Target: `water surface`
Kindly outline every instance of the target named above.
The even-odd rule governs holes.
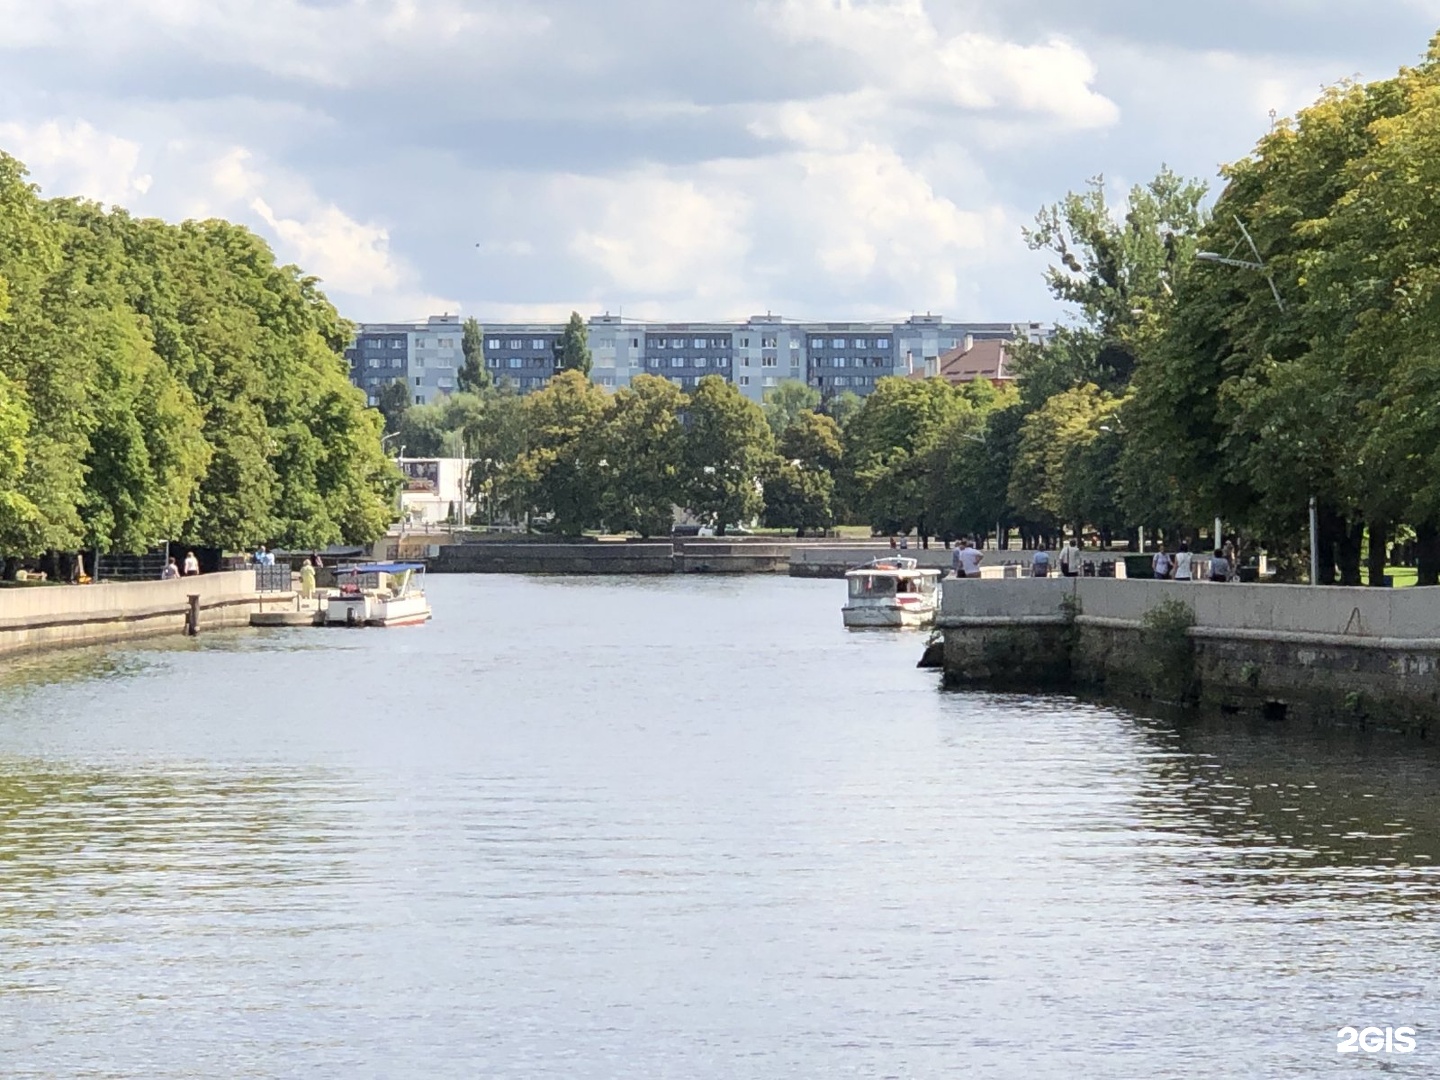
[[[588,580],[460,577],[431,579],[436,621],[420,630],[224,633],[9,663],[0,675],[0,1067],[5,1077],[996,1077],[1297,1077],[1365,1073],[1420,1077],[1440,1074],[1440,1028],[1433,1025],[1440,906],[1440,762],[1426,743],[1310,727],[1151,719],[1067,699],[941,693],[934,675],[914,670],[923,637],[842,630],[840,583],[769,579]],[[1346,1024],[1419,1027],[1417,1054],[1337,1056],[1335,1030]]]

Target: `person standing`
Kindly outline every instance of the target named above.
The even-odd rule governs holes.
[[[902,550],[908,550],[909,546],[908,533],[901,535],[899,542],[899,548]]]
[[[184,559],[183,572],[184,576],[195,576],[200,574],[200,568],[198,559],[193,551],[188,551]]]
[[[1223,583],[1229,581],[1231,570],[1229,561],[1226,557],[1224,550],[1220,548],[1216,548],[1210,561],[1209,570],[1209,581]]]
[[[300,569],[300,597],[307,601],[313,597],[315,588],[315,568],[311,559],[307,558]]]
[[[984,557],[969,538],[965,538],[964,546],[960,552],[961,565],[967,578],[980,578],[980,567]]]
[[[1190,581],[1193,577],[1193,557],[1189,549],[1188,542],[1182,542],[1175,556],[1174,565],[1174,579],[1178,581]]]
[[[1174,566],[1171,556],[1161,547],[1152,558],[1152,566],[1154,577],[1158,579],[1168,579]]]
[[[1062,547],[1059,558],[1059,567],[1062,577],[1075,577],[1079,575],[1081,558],[1080,551],[1071,538],[1067,538]]]
[[[1048,552],[1043,548],[1036,551],[1032,559],[1031,576],[1035,578],[1048,578],[1050,568],[1050,558]]]
[[[964,545],[963,540],[957,540],[952,548],[951,563],[953,577],[958,578],[963,578],[966,576],[961,559],[961,552]]]

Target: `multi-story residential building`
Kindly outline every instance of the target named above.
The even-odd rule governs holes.
[[[485,365],[495,383],[507,382],[522,392],[527,392],[545,385],[555,373],[554,344],[564,331],[564,325],[536,324],[505,324],[484,327],[484,349]]]
[[[376,403],[380,389],[397,380],[404,380],[413,403],[424,404],[455,391],[458,367],[464,362],[461,344],[462,330],[460,316],[444,315],[431,317],[421,324],[364,324],[358,327],[355,341],[345,354],[350,366],[352,383],[365,390],[372,405]]]
[[[880,378],[939,372],[941,356],[981,341],[1047,341],[1052,328],[1039,323],[951,323],[936,315],[913,316],[902,322],[843,322],[799,323],[768,314],[739,323],[641,323],[605,313],[588,321],[593,381],[608,390],[626,386],[641,372],[664,377],[690,391],[705,375],[721,375],[752,400],[762,402],[767,391],[788,380],[803,381],[828,397],[851,391],[865,397]],[[417,403],[451,391],[462,359],[460,317],[443,315],[421,324],[362,325],[349,352],[353,378],[374,400],[380,387],[395,378],[405,378]],[[554,345],[565,324],[483,324],[485,365],[495,381],[507,381],[524,393],[546,384],[554,374]]]

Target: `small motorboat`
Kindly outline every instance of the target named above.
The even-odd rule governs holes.
[[[939,587],[942,571],[938,569],[919,569],[917,559],[904,557],[880,558],[846,573],[849,601],[841,610],[845,626],[851,628],[921,628],[933,623],[938,605]]]
[[[431,610],[423,588],[424,565],[408,563],[375,563],[339,568],[335,572],[338,589],[326,599],[326,625],[389,627],[420,624],[431,619]]]

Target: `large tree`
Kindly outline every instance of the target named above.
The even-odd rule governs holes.
[[[611,400],[600,435],[600,466],[603,483],[601,510],[606,526],[614,532],[634,531],[644,536],[668,533],[674,520],[674,508],[683,501],[681,478],[684,461],[685,436],[680,417],[689,400],[670,380],[643,374],[633,378],[630,387],[619,389]]]
[[[531,505],[539,513],[549,515],[553,530],[566,535],[577,535],[602,523],[602,482],[600,436],[610,397],[577,370],[560,372],[548,385],[524,398],[524,412],[528,433],[528,447],[516,462],[516,470],[526,484]]]
[[[457,386],[460,391],[466,393],[479,393],[491,385],[491,378],[485,365],[483,328],[474,317],[468,317],[463,324],[462,339],[463,362],[457,377]]]
[[[763,509],[761,482],[773,452],[774,439],[760,406],[744,397],[734,385],[718,376],[702,377],[689,403],[684,444],[682,486],[688,508],[696,515],[713,521],[720,536],[728,525],[749,523]]]
[[[584,319],[577,312],[572,312],[566,327],[554,344],[555,371],[575,371],[588,378],[592,367],[592,356],[588,343],[588,330]]]

